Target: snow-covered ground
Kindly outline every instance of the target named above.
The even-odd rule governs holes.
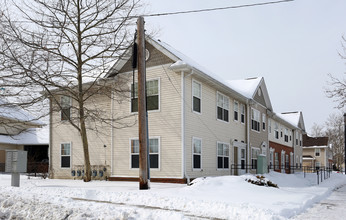
[[[11,176],[7,174],[0,174],[0,219],[199,219],[208,218],[231,219],[284,219],[293,217],[303,212],[317,202],[328,197],[334,189],[346,184],[346,175],[333,173],[329,179],[323,181],[320,185],[316,185],[316,174],[307,174],[306,178],[300,173],[290,175],[273,172],[265,175],[266,179],[278,185],[279,188],[259,186],[247,182],[246,179],[257,179],[252,175],[199,178],[192,186],[176,184],[151,183],[151,190],[139,191],[137,182],[121,182],[93,181],[86,184],[80,180],[65,180],[30,178],[21,175],[21,187],[11,187]]]

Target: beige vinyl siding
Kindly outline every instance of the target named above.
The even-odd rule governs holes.
[[[168,69],[168,65],[147,68],[147,81],[154,79],[159,79],[159,90],[160,110],[148,111],[149,137],[158,137],[160,140],[159,169],[151,169],[150,174],[152,178],[159,178],[163,177],[172,178],[182,178],[182,160],[181,137],[181,100],[180,75]],[[132,124],[132,126],[119,129],[115,129],[113,143],[114,147],[113,154],[113,169],[112,176],[119,177],[138,177],[139,169],[131,169],[130,139],[138,138],[138,132],[137,113],[130,113],[130,106],[131,104],[130,99],[125,99],[120,102],[116,102],[114,106],[114,114],[121,116],[131,115],[124,121],[128,124]],[[132,78],[132,74],[128,73],[128,77]],[[132,81],[127,84],[130,86]]]
[[[319,148],[320,150],[320,156],[315,156],[315,148],[311,147],[313,148],[303,148],[303,154],[305,155],[309,155],[315,158],[315,163],[318,162],[320,162],[321,166],[328,166],[328,164],[326,164],[326,149],[324,148]],[[311,166],[309,161],[304,163],[307,166]]]
[[[52,138],[51,142],[52,144],[51,151],[52,158],[50,158],[50,163],[52,163],[52,174],[54,178],[71,178],[71,170],[75,170],[84,165],[84,159],[83,148],[79,132],[66,121],[60,121],[60,112],[54,112],[52,119]],[[110,169],[109,165],[111,148],[110,142],[111,136],[110,138],[111,131],[110,126],[104,123],[96,123],[87,122],[87,126],[95,130],[88,130],[87,132],[89,147],[90,162],[92,167],[95,166],[106,167],[108,173]],[[107,96],[101,95],[96,95],[87,105],[91,108],[91,104],[103,111],[103,115],[111,117],[110,112],[110,107],[111,101]],[[71,166],[70,168],[61,168],[61,143],[71,143],[71,156],[70,160]],[[72,105],[76,104],[73,100]],[[105,149],[104,145],[108,146]]]
[[[286,126],[279,122],[273,119],[271,119],[272,132],[270,133],[269,134],[269,141],[275,142],[288,147],[293,147],[294,137],[292,130],[287,126]],[[279,137],[279,139],[276,139],[275,136],[275,123],[279,124],[278,125]],[[287,129],[288,133],[288,142],[285,142],[285,129]],[[282,132],[283,136],[281,138],[281,130],[282,128]],[[291,132],[291,141],[290,138],[290,130]],[[294,129],[293,131],[295,131]]]
[[[231,140],[237,139],[239,141],[246,141],[245,136],[245,125],[233,120],[233,106],[234,100],[231,94],[227,91],[219,90],[201,78],[194,74],[185,77],[185,138],[186,172],[190,178],[194,178],[202,176],[230,175],[230,169],[220,170],[217,169],[217,142],[220,142],[230,144],[229,168],[233,162],[233,149]],[[228,96],[230,105],[229,108],[229,122],[225,122],[217,119],[217,91],[224,95]],[[194,137],[202,139],[202,170],[193,170],[192,161],[192,138]],[[201,114],[194,113],[192,107],[192,80],[196,80],[202,84]],[[239,105],[243,103],[238,100]]]
[[[263,142],[267,142],[266,143],[268,147],[268,129],[267,129],[264,131],[263,132],[262,125],[262,114],[266,114],[266,108],[265,108],[259,104],[255,104],[254,106],[250,106],[250,113],[249,120],[250,120],[249,124],[250,128],[249,127],[250,133],[250,146],[253,147],[257,147],[257,148],[261,147]],[[258,110],[260,113],[260,127],[261,127],[259,132],[251,129],[251,108]],[[268,124],[268,123],[266,120],[266,128]],[[268,150],[267,148],[267,152],[268,154]]]

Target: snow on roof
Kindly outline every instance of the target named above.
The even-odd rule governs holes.
[[[281,118],[285,119],[288,122],[297,127],[299,126],[300,117],[301,113],[300,111],[296,111],[298,112],[293,112],[281,113],[279,114]]]
[[[255,77],[253,78],[244,79],[238,80],[227,80],[227,83],[229,87],[238,92],[242,94],[246,97],[250,99],[252,99],[253,98],[256,91],[259,86],[261,81],[262,81],[263,77]]]
[[[186,66],[196,70],[201,73],[206,75],[215,80],[219,83],[230,89],[236,94],[240,96],[245,99],[247,98],[244,94],[237,91],[230,87],[226,80],[223,79],[217,75],[205,68],[195,61],[166,43],[159,40],[157,40],[153,39],[151,38],[146,39],[153,44],[157,46],[161,47],[169,52],[171,54],[165,54],[167,55],[175,61],[175,63],[171,65],[171,68],[174,69],[174,67],[182,66]],[[171,56],[173,55],[174,57]]]
[[[3,100],[0,100],[0,117],[12,120],[24,122],[29,122],[33,124],[41,126],[45,124],[44,123],[40,121],[35,119],[31,114],[18,106],[10,104]]]
[[[41,128],[31,128],[17,135],[10,136],[6,135],[0,135],[0,143],[5,144],[26,145],[48,145],[49,143],[49,126],[45,126]]]

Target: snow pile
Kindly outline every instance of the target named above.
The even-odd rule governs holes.
[[[138,191],[138,182],[117,182],[95,181],[85,183],[79,180],[28,179],[21,175],[21,188],[10,187],[10,175],[0,174],[0,219],[16,218],[33,219],[188,219],[209,218],[232,219],[284,219],[292,217],[302,212],[315,203],[327,197],[333,189],[346,183],[346,177],[341,174],[332,174],[331,178],[323,181],[320,185],[316,185],[316,174],[307,174],[305,179],[302,173],[289,175],[272,172],[270,174],[264,175],[265,179],[277,184],[279,188],[259,186],[249,183],[244,180],[256,178],[252,175],[213,177],[200,178],[195,180],[191,186],[175,184],[151,183],[151,190],[143,191]]]

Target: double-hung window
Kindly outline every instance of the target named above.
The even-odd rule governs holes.
[[[285,131],[284,136],[284,141],[287,142],[288,142],[288,130],[286,127],[285,129],[284,133]]]
[[[217,143],[217,157],[218,169],[229,169],[229,145],[224,143]]]
[[[192,90],[193,98],[193,111],[196,112],[201,113],[201,92],[202,88],[201,84],[193,80],[192,83],[192,88],[193,92]]]
[[[70,168],[71,166],[71,144],[69,143],[62,143],[61,146],[61,168]]]
[[[315,156],[318,157],[320,156],[321,149],[317,148],[316,150],[315,148]]]
[[[237,121],[238,121],[238,115],[239,109],[239,105],[237,101],[234,101],[234,120]]]
[[[260,113],[259,111],[255,109],[251,109],[251,122],[252,130],[258,131],[259,133],[260,129]]]
[[[159,138],[150,138],[149,141],[149,154],[150,168],[158,169],[159,167]],[[137,139],[132,139],[131,142],[131,168],[139,168],[139,140]]]
[[[241,123],[244,124],[245,122],[245,105],[242,104],[241,107]]]
[[[266,115],[264,114],[262,114],[262,130],[265,131],[266,129]]]
[[[224,121],[228,122],[229,120],[229,98],[226,96],[220,93],[217,93],[217,118]]]
[[[202,167],[202,140],[198,138],[193,138],[193,159],[193,169],[201,169]]]
[[[268,130],[270,134],[272,131],[272,127],[271,120],[272,119],[268,118]]]
[[[71,97],[67,96],[61,96],[61,100],[60,98],[61,104],[60,102],[61,110],[61,119],[62,121],[67,120],[69,120],[71,116]]]
[[[157,79],[153,80],[150,80],[146,82],[146,102],[147,110],[159,110],[159,80]],[[131,90],[131,112],[138,112],[138,83],[135,83],[135,85],[132,85]]]
[[[278,139],[279,139],[279,130],[278,125],[275,121],[275,138]]]

